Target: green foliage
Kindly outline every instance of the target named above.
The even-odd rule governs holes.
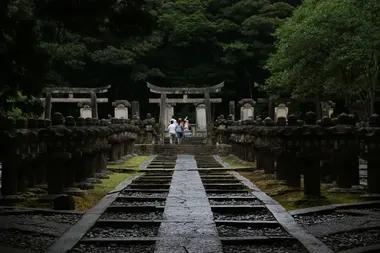
[[[246,69],[251,75],[255,75],[267,58],[272,49],[272,32],[283,20],[291,14],[293,7],[284,1],[273,3],[268,0],[245,0],[233,1],[199,0],[195,1],[185,0],[164,2],[158,9],[158,28],[164,35],[165,40],[163,46],[152,52],[142,61],[149,66],[156,66],[164,75],[160,78],[153,78],[156,84],[162,83],[167,86],[202,85],[211,85],[226,79],[231,86],[227,88],[226,93],[234,92],[237,86],[241,87],[240,77],[242,70]]]
[[[375,0],[362,1],[348,0],[307,0],[295,11],[293,16],[276,31],[276,53],[271,56],[267,63],[267,67],[272,75],[267,79],[268,89],[274,92],[291,91],[294,96],[327,96],[331,95],[351,101],[362,100],[373,106],[368,110],[373,112],[374,92],[379,80],[378,56],[380,52],[380,21],[377,14],[380,10],[380,3]]]

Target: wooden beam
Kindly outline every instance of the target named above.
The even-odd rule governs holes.
[[[187,99],[179,98],[167,98],[166,101],[166,103],[172,104],[173,103],[204,103],[206,99],[202,98],[191,98]],[[161,99],[159,98],[150,98],[149,101],[149,103],[161,103]],[[213,98],[209,100],[212,103],[222,103],[222,99],[220,98]]]
[[[51,103],[91,103],[91,99],[89,98],[51,98]],[[108,98],[97,98],[96,101],[98,103],[106,103],[108,102]],[[45,100],[45,98],[40,98],[40,99],[43,103]]]
[[[89,94],[93,92],[98,93],[104,93],[108,92],[108,89],[111,88],[111,84],[107,86],[94,88],[80,87],[48,87],[44,88],[43,92],[47,93],[60,94]]]
[[[150,90],[152,93],[163,94],[204,94],[205,92],[214,93],[221,92],[221,90],[224,86],[224,81],[219,84],[213,86],[205,87],[162,87],[156,86],[148,82],[147,81],[147,86]]]

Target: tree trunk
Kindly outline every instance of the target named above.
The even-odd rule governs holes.
[[[374,56],[374,72],[372,76],[371,77],[371,85],[370,104],[370,113],[371,115],[375,113],[376,92],[376,89],[378,85],[379,73],[378,56],[376,52],[375,51],[373,58]]]

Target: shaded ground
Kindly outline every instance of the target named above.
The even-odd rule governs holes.
[[[109,179],[101,179],[102,183],[100,184],[96,184],[95,188],[93,189],[87,190],[87,195],[82,197],[83,196],[75,196],[74,198],[76,205],[76,211],[86,211],[93,206],[105,196],[120,183],[126,179],[127,178],[134,174],[135,173],[110,173],[109,175]]]
[[[332,204],[360,202],[364,200],[358,195],[347,193],[331,193],[327,191],[334,186],[328,185],[322,185],[321,189],[323,198],[319,200],[309,200],[304,198],[303,189],[303,180],[301,180],[301,188],[295,188],[286,186],[275,180],[275,175],[269,175],[260,170],[252,172],[240,172],[240,174],[248,179],[258,187],[276,200],[288,210],[300,209],[302,208]],[[230,156],[221,158],[231,166],[235,168],[238,167],[242,167],[243,161],[234,156]]]
[[[56,213],[50,213],[38,211],[31,211],[20,213],[7,214],[6,211],[18,209],[2,208],[0,211],[0,252],[17,252],[12,249],[22,249],[21,253],[42,253],[75,223],[81,218],[82,214]],[[74,197],[76,204],[76,211],[84,212],[96,204],[125,179],[138,172],[140,165],[149,157],[145,156],[134,157],[123,163],[124,167],[132,168],[136,172],[128,173],[109,173],[109,179],[102,179],[100,184],[95,184],[93,189],[87,190],[87,195],[80,197]],[[52,204],[38,202],[36,196],[30,196],[26,201],[15,204],[21,211],[23,207],[48,208],[52,208]]]
[[[106,167],[115,169],[119,168],[123,168],[138,169],[141,164],[150,157],[148,156],[136,156],[130,158],[121,164],[113,165],[109,165]]]
[[[234,168],[249,168],[256,167],[256,166],[255,162],[250,162],[244,161],[240,159],[233,155],[228,155],[230,156],[225,156],[221,157],[223,161],[227,163]]]

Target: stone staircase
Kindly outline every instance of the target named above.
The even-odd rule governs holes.
[[[165,145],[155,145],[154,148],[154,154],[171,155],[185,154],[194,155],[212,155],[217,154],[217,152],[215,146],[211,145],[203,145],[205,144],[200,145],[176,144],[172,145],[168,144],[163,144]]]
[[[180,145],[205,145],[205,137],[187,137],[182,139],[182,144]],[[164,140],[165,145],[170,143],[169,137],[166,137]]]

